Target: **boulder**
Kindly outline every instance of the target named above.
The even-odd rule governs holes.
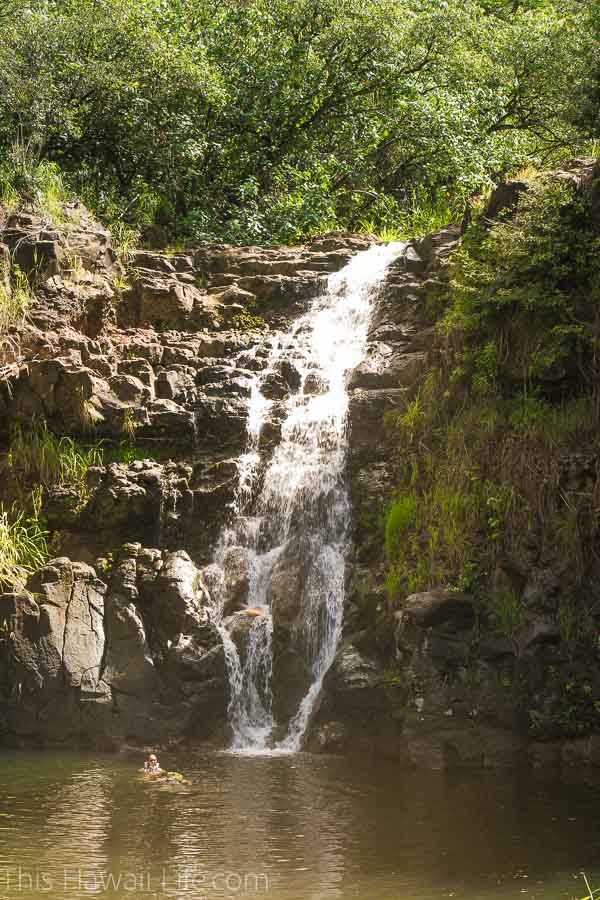
[[[255,295],[249,291],[243,290],[235,284],[230,287],[226,288],[215,295],[223,306],[228,307],[235,306],[242,309],[251,306],[255,303],[256,299]]]
[[[98,579],[94,570],[83,563],[74,563],[66,558],[58,558],[50,563],[35,576],[29,586],[36,594],[39,613],[36,632],[31,626],[36,613],[33,607],[24,621],[29,621],[29,628],[23,633],[17,632],[13,650],[15,660],[25,679],[36,686],[43,694],[64,692],[71,688],[81,688],[96,685],[100,678],[105,645],[104,624],[104,600],[107,586]]]
[[[281,557],[275,565],[273,569],[267,593],[267,602],[271,609],[275,629],[288,635],[297,624],[302,611],[302,596],[305,579],[304,566],[299,556],[295,557],[291,552]]]
[[[110,637],[103,676],[103,681],[112,691],[132,697],[142,698],[151,704],[160,689],[160,680],[148,645],[144,623],[135,603],[125,596],[112,594],[107,603],[106,625]]]
[[[224,615],[227,616],[246,607],[249,600],[249,594],[251,570],[251,563],[248,550],[242,547],[232,547],[227,549],[223,555],[222,562],[224,573],[225,602],[224,607]]]
[[[361,710],[373,711],[386,708],[387,704],[384,688],[383,674],[376,661],[363,655],[349,642],[340,649],[326,678],[325,689],[334,709],[347,714]]]
[[[57,232],[47,230],[41,224],[38,229],[22,224],[23,220],[21,216],[12,216],[3,232],[3,240],[10,250],[13,264],[29,277],[48,277],[59,272],[63,253]]]
[[[52,561],[30,580],[27,588],[37,599],[33,600],[30,595],[1,595],[0,600],[0,617],[10,622],[9,665],[3,667],[3,694],[9,698],[2,706],[7,733],[39,741],[61,741],[80,738],[79,704],[83,696],[106,693],[102,681],[106,644],[104,621],[106,585],[97,578],[94,569],[82,563],[74,563],[66,558],[58,558]]]
[[[331,721],[325,723],[314,731],[312,736],[311,745],[312,749],[318,752],[329,753],[343,753],[347,748],[349,736],[347,727],[343,722],[337,721]]]
[[[118,363],[118,373],[121,375],[133,376],[140,381],[147,387],[152,389],[155,381],[154,372],[152,366],[148,360],[142,357],[134,358],[122,360]]]
[[[147,416],[147,422],[140,426],[137,432],[141,438],[146,437],[153,439],[161,436],[171,443],[194,444],[197,434],[196,421],[194,414],[173,401],[168,399],[157,399],[148,403],[145,409]]]
[[[108,384],[110,389],[120,401],[129,405],[142,405],[149,401],[152,395],[151,389],[138,378],[133,375],[121,374],[113,376],[109,379]]]
[[[227,617],[223,622],[236,649],[242,663],[243,664],[245,660],[252,630],[256,627],[261,627],[261,624],[256,621],[258,617],[254,615],[247,610],[242,610]]]
[[[176,280],[156,277],[144,277],[134,282],[134,288],[139,302],[137,323],[141,325],[168,326],[172,327],[190,314],[193,308],[195,298],[194,293]]]
[[[177,371],[171,370],[172,371],[162,370],[157,376],[155,384],[155,392],[157,399],[162,399],[174,401],[178,393],[179,375]]]
[[[353,389],[350,396],[349,413],[349,433],[350,451],[353,455],[372,453],[377,454],[378,450],[384,451],[387,434],[386,429],[386,413],[395,412],[401,407],[406,395],[406,389],[400,388],[372,389],[368,390],[362,389]]]
[[[202,579],[201,574],[185,551],[177,551],[164,554],[162,567],[150,590],[152,594],[152,617],[156,627],[169,639],[177,638],[181,634],[192,634],[197,630],[204,620],[202,609],[208,598]]]
[[[199,396],[196,406],[196,421],[197,427],[196,436],[199,443],[210,450],[216,446],[223,447],[234,447],[240,450],[244,447],[246,441],[247,429],[248,403],[244,397],[234,396],[210,396]]]
[[[306,695],[313,679],[311,669],[304,656],[293,647],[289,645],[283,648],[278,648],[275,637],[273,663],[273,712],[276,720],[280,726],[285,726],[297,712],[303,699]]]
[[[290,391],[295,392],[300,388],[302,381],[302,377],[301,373],[295,365],[293,360],[283,359],[278,363],[278,370]]]
[[[392,388],[410,388],[416,385],[426,366],[427,356],[426,352],[396,352],[389,346],[381,342],[371,343],[368,356],[353,372],[350,384],[351,388],[375,389]]]
[[[500,184],[493,192],[488,202],[484,215],[489,221],[493,221],[503,212],[513,209],[517,204],[521,195],[527,192],[530,188],[529,182],[522,180],[513,179]]]
[[[423,628],[432,628],[442,625],[452,625],[458,628],[467,628],[472,627],[475,621],[475,612],[472,598],[464,593],[449,591],[429,591],[411,595],[406,598],[399,616],[402,622],[410,623]]]
[[[550,569],[542,569],[534,567],[528,571],[522,595],[522,602],[529,609],[549,613],[556,613],[558,606],[561,587],[559,577]]]
[[[219,678],[226,682],[227,676],[223,644],[215,628],[212,633],[212,642],[201,640],[198,636],[180,635],[178,639],[169,650],[167,657],[167,664],[170,669],[174,670],[178,679],[195,682],[202,681],[213,678]]]

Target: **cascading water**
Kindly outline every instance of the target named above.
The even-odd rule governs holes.
[[[265,367],[255,377],[249,402],[247,451],[239,461],[239,482],[232,524],[221,536],[210,578],[214,620],[223,640],[230,684],[229,717],[233,732],[232,749],[259,752],[273,746],[282,753],[298,750],[326,674],[332,664],[341,632],[344,600],[344,566],[350,507],[344,477],[347,444],[346,425],[348,406],[347,377],[364,357],[372,300],[390,262],[399,254],[402,244],[377,245],[354,257],[344,269],[329,277],[326,291],[287,333],[277,333],[271,340]],[[287,652],[302,660],[302,693],[295,712],[288,718],[287,733],[275,741],[277,728],[273,712],[273,634],[282,620],[292,646]],[[232,557],[238,559],[243,552],[248,569],[248,609],[226,616],[228,597],[228,569]],[[261,436],[267,424],[272,428],[275,422],[280,424],[280,438],[268,462],[261,462]],[[274,375],[286,373],[290,393],[279,402],[267,388]]]

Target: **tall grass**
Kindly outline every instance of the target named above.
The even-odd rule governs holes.
[[[33,295],[28,280],[22,271],[18,267],[13,271],[12,285],[6,285],[0,277],[0,338],[8,332],[9,328],[22,324],[26,319],[33,300]]]
[[[357,226],[361,232],[373,234],[382,242],[406,240],[425,235],[445,226],[462,217],[462,210],[459,204],[452,204],[443,195],[436,198],[419,198],[414,193],[405,204],[401,205],[395,202],[390,202],[389,198],[376,202],[370,215],[360,220]]]
[[[140,230],[129,225],[121,221],[117,220],[109,224],[113,246],[122,265],[128,270],[133,251],[139,246],[141,241]]]
[[[387,513],[385,528],[385,541],[386,553],[389,559],[393,559],[398,555],[402,543],[406,536],[408,531],[415,523],[418,503],[418,499],[415,493],[408,493],[398,497],[392,504]]]
[[[76,399],[76,414],[83,432],[92,432],[100,421],[102,421],[102,416],[97,409],[91,398],[86,396],[83,386],[79,385],[76,389],[75,395]]]
[[[71,198],[66,187],[59,168],[56,163],[37,160],[31,147],[22,142],[17,142],[13,146],[0,166],[0,203],[11,212],[23,205],[31,206],[44,217],[56,222],[64,221],[64,203]]]
[[[35,508],[32,517],[27,517],[23,510],[19,510],[14,506],[8,509],[0,503],[0,589],[18,591],[23,589],[29,576],[44,565],[48,558],[47,534],[39,518],[39,507]]]
[[[10,450],[8,456],[8,465],[12,472],[23,480],[42,483],[46,485],[65,484],[82,487],[88,467],[102,464],[102,451],[98,445],[87,448],[82,447],[67,436],[57,437],[50,432],[45,421],[35,422],[27,430],[18,425],[13,428]]]

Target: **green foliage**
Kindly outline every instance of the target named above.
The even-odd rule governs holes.
[[[98,207],[108,207],[116,194],[127,194],[127,203],[144,211],[152,183],[163,183],[174,192],[178,176],[195,170],[194,162],[204,143],[200,130],[210,103],[219,103],[219,77],[213,73],[200,44],[193,48],[173,41],[160,21],[160,10],[151,2],[130,3],[123,0],[70,0],[59,3],[34,2],[25,4],[4,22],[0,42],[0,62],[4,75],[0,92],[0,118],[5,144],[21,143],[40,159],[57,161],[74,176],[75,187],[84,186],[96,195]]]
[[[97,445],[101,455],[101,463],[105,465],[112,463],[118,463],[126,465],[134,461],[150,459],[162,461],[174,458],[178,455],[177,448],[161,442],[154,445],[133,445],[125,441],[118,445],[103,443]]]
[[[390,560],[395,558],[398,554],[402,543],[408,531],[415,521],[417,510],[417,498],[415,494],[407,494],[394,501],[387,514],[385,529],[385,538],[386,554]]]
[[[135,441],[135,435],[139,425],[135,417],[135,411],[130,408],[124,408],[121,426],[122,431],[128,441],[132,443]]]
[[[519,651],[518,635],[531,614],[517,586],[491,577],[512,560],[529,559],[533,549],[545,559],[569,561],[560,573],[561,593],[556,619],[561,631],[562,651],[574,662],[598,657],[598,607],[590,582],[599,532],[598,489],[591,474],[565,474],[565,461],[595,458],[599,423],[597,348],[599,286],[598,238],[587,193],[576,193],[570,183],[537,178],[514,210],[503,212],[493,224],[478,218],[467,232],[463,245],[447,265],[448,281],[428,307],[433,323],[439,318],[433,366],[421,384],[388,419],[388,433],[395,442],[395,501],[388,511],[384,540],[388,569],[387,587],[391,605],[397,606],[408,592],[434,587],[467,590],[479,599],[484,619],[513,642],[515,656]],[[567,700],[550,709],[531,712],[535,733],[583,733],[596,713],[575,687]]]
[[[41,483],[47,486],[59,484],[68,484],[83,490],[87,471],[90,466],[102,464],[102,454],[98,445],[87,448],[77,445],[74,440],[67,436],[57,437],[48,429],[46,421],[32,423],[30,428],[24,429],[18,425],[13,428],[10,448],[7,460],[9,470],[20,480],[27,483]]]
[[[48,558],[47,535],[39,516],[39,505],[34,505],[33,513],[29,516],[14,506],[8,510],[0,503],[0,590],[17,591],[23,589],[29,575],[44,565]]]
[[[453,260],[451,301],[439,328],[461,350],[462,374],[467,373],[476,392],[482,394],[500,391],[505,395],[513,392],[515,385],[521,385],[522,397],[513,417],[515,426],[532,424],[534,419],[543,420],[544,406],[534,390],[550,379],[564,376],[581,377],[582,365],[589,382],[596,377],[595,362],[597,347],[597,310],[600,297],[600,239],[597,235],[589,198],[569,183],[540,178],[520,197],[515,215],[505,216],[487,230],[478,225]]]
[[[508,15],[503,3],[419,0],[237,0],[200,4],[195,0],[63,0],[15,0],[3,9],[0,37],[0,154],[16,154],[2,177],[13,204],[36,193],[31,181],[58,177],[55,169],[38,167],[59,164],[71,188],[111,223],[142,228],[156,221],[176,236],[246,242],[291,242],[334,227],[365,228],[388,236],[421,233],[454,217],[465,199],[495,174],[569,147],[582,145],[595,135],[587,114],[573,117],[574,102],[582,109],[592,94],[596,75],[595,24],[586,4],[553,0],[533,5],[517,4]],[[27,176],[23,182],[21,157],[26,157]]]
[[[33,299],[33,295],[27,278],[19,268],[15,267],[12,273],[10,281],[5,281],[0,270],[0,340],[11,327],[21,325],[27,317]]]
[[[360,231],[374,234],[382,241],[397,241],[427,234],[452,222],[461,218],[463,197],[460,192],[454,198],[454,202],[450,202],[445,192],[441,191],[436,197],[426,196],[421,197],[415,189],[402,203],[393,197],[383,194],[376,199],[370,209],[370,216],[359,222]]]
[[[245,331],[255,329],[259,329],[265,326],[265,319],[260,315],[251,313],[248,309],[244,309],[242,312],[232,317],[230,321],[231,327],[236,330]]]
[[[11,146],[7,155],[0,166],[0,203],[11,210],[21,202],[28,203],[44,216],[58,223],[63,217],[63,205],[69,198],[69,193],[64,183],[63,177],[56,162],[45,160],[37,161],[30,148],[16,142]]]
[[[553,403],[535,394],[520,393],[508,400],[504,407],[506,412],[507,424],[520,437],[539,443],[548,449],[574,442],[578,437],[585,438],[589,435],[591,424],[596,418],[595,401],[593,395],[568,398]]]
[[[590,672],[588,676],[568,674],[552,666],[546,672],[546,686],[547,698],[543,708],[530,710],[529,715],[531,732],[538,737],[578,737],[597,730],[600,725],[600,700],[594,688],[594,673]]]
[[[394,669],[385,669],[383,675],[383,680],[385,685],[389,687],[400,687],[403,683],[403,678],[402,673]]]
[[[108,223],[110,228],[112,243],[120,260],[126,268],[130,263],[132,251],[138,247],[140,243],[140,232],[138,228],[134,228],[118,219],[112,219],[109,213],[108,218]]]
[[[389,565],[387,588],[390,601],[394,605],[404,594],[440,587],[455,588],[466,583],[474,584],[479,576],[479,566],[472,557],[477,554],[482,535],[486,536],[488,552],[492,549],[494,521],[489,515],[490,496],[498,490],[493,484],[482,481],[463,457],[448,450],[452,455],[445,456],[432,453],[411,455],[411,474],[404,465],[398,475],[407,488],[406,493],[399,494],[387,513],[385,528],[385,550]]]
[[[517,631],[523,620],[523,604],[518,594],[514,590],[508,589],[496,593],[494,600],[494,606],[492,610],[492,619],[499,633],[504,635],[509,638],[513,639]]]

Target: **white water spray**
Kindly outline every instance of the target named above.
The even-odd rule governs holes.
[[[230,683],[229,717],[233,732],[232,750],[253,752],[293,752],[299,749],[327,672],[333,661],[341,632],[344,602],[344,564],[350,511],[344,476],[347,446],[348,376],[364,357],[373,298],[382,281],[387,267],[402,249],[402,243],[374,247],[355,256],[343,270],[329,277],[326,291],[287,333],[276,334],[271,342],[266,367],[254,380],[249,403],[247,450],[239,462],[239,483],[232,525],[221,536],[211,576],[214,618],[223,640]],[[273,709],[273,632],[283,618],[291,646],[286,649],[302,661],[305,689],[295,714],[290,717],[286,735],[273,746],[276,727]],[[227,599],[227,571],[233,549],[239,554],[242,547],[249,565],[249,612],[245,611],[223,618]],[[266,423],[280,422],[281,437],[269,461],[263,465],[259,446]],[[279,403],[267,396],[270,377],[283,372],[293,384],[287,398]],[[294,596],[276,586],[283,573],[284,585],[293,585]],[[243,624],[243,650],[238,636]]]

